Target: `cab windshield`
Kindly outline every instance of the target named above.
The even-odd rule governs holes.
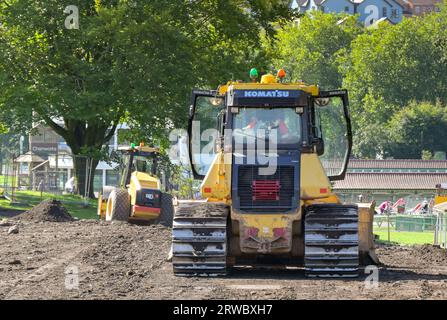
[[[134,172],[138,172],[150,174],[154,175],[156,168],[156,164],[153,158],[145,156],[138,155],[134,155],[133,158],[130,154],[126,154],[122,159],[120,166],[122,170],[127,171],[123,173],[123,178],[126,179],[127,177],[128,171],[130,168],[130,173]],[[132,162],[129,168],[129,161],[132,159]]]
[[[234,120],[233,127],[235,137],[241,137],[255,140],[259,139],[272,140],[276,140],[276,145],[297,145],[301,140],[301,115],[296,113],[294,108],[239,108],[239,112],[234,115]],[[271,143],[275,143],[275,141],[270,141]]]
[[[154,165],[152,160],[154,159],[143,156],[135,156],[134,158],[133,167],[133,171],[136,171],[149,174],[152,174]]]

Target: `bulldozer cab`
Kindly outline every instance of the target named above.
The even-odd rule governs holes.
[[[278,151],[294,150],[300,153],[317,153],[326,172],[328,177],[331,181],[344,179],[352,147],[352,135],[351,124],[348,108],[348,96],[346,90],[328,91],[320,91],[314,95],[306,91],[306,88],[289,90],[250,90],[241,85],[235,85],[225,92],[197,90],[193,91],[188,130],[190,158],[195,179],[204,179],[218,150],[227,150],[237,151],[237,143],[242,142],[243,152],[261,147],[273,146]]]
[[[118,150],[122,155],[122,164],[121,183],[121,187],[124,188],[129,185],[132,173],[137,172],[145,173],[155,177],[157,174],[157,166],[159,149],[155,148],[143,146],[135,147],[131,146],[118,149]]]

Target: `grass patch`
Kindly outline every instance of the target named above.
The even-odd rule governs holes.
[[[402,244],[406,245],[423,244],[433,244],[434,238],[434,232],[399,232],[391,229],[390,236],[390,241],[394,243]],[[378,235],[380,242],[385,243],[388,241],[388,233],[386,228],[378,228],[374,230],[374,234]]]
[[[11,176],[7,177],[9,176],[0,175],[0,187],[3,187],[5,183],[6,180],[7,182],[7,183],[9,186],[12,185],[13,179]],[[17,180],[15,180],[15,185],[17,185]]]
[[[30,209],[34,206],[38,204],[43,200],[48,199],[55,199],[61,201],[64,206],[72,216],[81,219],[97,219],[97,200],[89,200],[87,208],[84,205],[84,200],[80,196],[72,195],[55,195],[47,193],[40,194],[40,192],[30,191],[17,191],[15,194],[15,200],[18,204],[11,204],[7,199],[0,199],[0,207],[9,210],[18,210],[25,211]]]

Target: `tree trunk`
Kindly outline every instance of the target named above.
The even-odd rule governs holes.
[[[94,179],[96,168],[99,162],[99,161],[94,159],[88,162],[88,158],[74,155],[73,157],[75,182],[76,189],[78,194],[82,196],[86,195],[86,186],[89,190],[88,197],[93,199],[95,198],[93,186],[94,184]],[[90,169],[90,164],[91,166],[91,172]]]

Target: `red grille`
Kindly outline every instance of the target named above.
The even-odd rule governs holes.
[[[257,180],[252,182],[252,197],[253,201],[280,201],[280,180]]]

